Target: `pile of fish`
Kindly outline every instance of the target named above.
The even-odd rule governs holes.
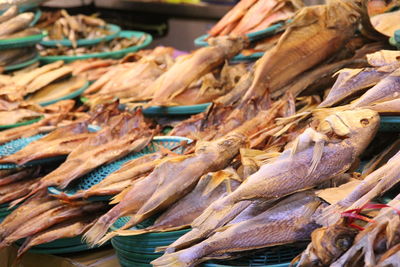
[[[172,48],[160,47],[131,54],[121,60],[94,59],[74,62],[67,66],[60,62],[2,77],[1,109],[9,111],[27,109],[44,115],[43,119],[33,124],[0,132],[0,145],[22,137],[42,136],[16,152],[0,157],[0,164],[14,163],[18,168],[0,172],[0,202],[16,208],[0,225],[0,247],[7,246],[22,238],[26,239],[19,252],[19,257],[32,246],[62,238],[80,236],[92,246],[103,244],[116,236],[128,236],[154,232],[168,232],[186,228],[191,230],[168,246],[156,249],[166,253],[151,263],[155,266],[195,266],[210,259],[231,259],[258,249],[312,240],[306,249],[295,261],[301,266],[399,266],[399,196],[387,204],[370,204],[384,193],[394,189],[399,177],[400,140],[395,142],[369,160],[361,175],[355,172],[374,142],[380,123],[380,114],[400,114],[400,52],[387,50],[385,36],[376,29],[368,18],[365,2],[357,0],[329,0],[327,4],[300,8],[282,34],[267,42],[268,52],[254,64],[233,64],[228,61],[249,45],[245,37],[222,36],[209,39],[210,45],[176,58]],[[190,137],[194,142],[183,142],[171,148],[158,147],[157,151],[125,162],[122,166],[91,187],[72,194],[48,195],[47,188],[52,186],[65,190],[99,167],[143,150],[167,123],[174,127],[168,135]],[[21,100],[28,95],[75,71],[82,72],[85,80],[96,80],[85,92],[86,104],[77,108],[72,100],[60,102],[43,108]],[[206,111],[176,123],[163,122],[143,117],[140,106],[166,106],[199,103],[213,102]],[[238,27],[254,6],[269,4],[272,11],[288,8],[285,1],[243,1],[235,8],[242,20],[231,22]],[[33,166],[27,164],[41,159],[51,159],[59,156],[63,158],[56,164]],[[118,219],[129,215],[129,221],[119,229],[110,228]],[[113,197],[108,204],[88,201],[99,196]],[[155,217],[155,223],[143,229],[132,228]]]
[[[17,6],[12,6],[4,12],[0,17],[0,40],[14,39],[19,38],[40,34],[42,32],[38,29],[30,26],[33,20],[34,20],[35,14],[31,12],[19,13]],[[35,57],[37,54],[36,48],[32,45],[31,47],[15,48],[8,49],[0,51],[0,67],[4,67],[21,63],[29,60]]]
[[[242,0],[237,4],[214,26],[209,30],[209,34],[211,37],[228,35],[235,36],[240,36],[249,33],[260,31],[276,23],[290,19],[296,11],[304,6],[303,1],[299,0],[269,0],[265,1],[259,0]]]
[[[44,30],[48,31],[48,36],[45,38],[52,40],[60,40],[67,39],[71,41],[73,47],[76,48],[77,46],[77,40],[82,39],[92,39],[104,37],[110,34],[109,30],[105,28],[106,22],[95,15],[89,16],[81,14],[75,15],[71,15],[64,9],[59,11],[53,12],[45,12],[42,16],[38,23],[37,27]]]
[[[52,101],[66,96],[84,87],[87,82],[86,78],[80,75],[74,76],[73,73],[74,70],[71,66],[65,65],[63,61],[59,61],[40,67],[33,66],[8,75],[2,75],[0,79],[1,85],[0,95],[2,99],[13,103],[17,106],[25,102],[31,104],[37,104]]]
[[[134,61],[127,62],[123,59],[121,64],[113,66],[86,90],[84,94],[88,99],[88,104],[92,106],[119,98],[121,102],[130,106],[136,106],[135,102],[150,101],[149,105],[161,105],[165,106],[178,105],[187,105],[205,103],[228,93],[236,84],[246,71],[245,64],[232,65],[223,63],[239,52],[244,46],[246,42],[242,39],[232,39],[224,37],[215,40],[215,44],[208,47],[198,49],[190,54],[181,56],[175,59],[173,55],[174,49],[167,47],[159,47],[148,53],[138,53]]]
[[[41,56],[64,56],[62,55],[71,56],[77,56],[86,54],[90,54],[117,51],[128,48],[128,47],[137,46],[143,43],[146,37],[144,34],[141,38],[134,37],[130,38],[118,37],[109,42],[102,42],[98,44],[92,46],[88,46],[73,48],[61,46],[54,48],[50,48],[42,46],[37,46]]]

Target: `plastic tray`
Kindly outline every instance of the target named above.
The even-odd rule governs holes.
[[[13,65],[9,65],[4,68],[5,71],[11,71],[24,68],[39,61],[40,57],[38,53],[36,56],[35,56],[31,59],[21,63]]]
[[[41,41],[45,35],[42,32],[41,34],[33,35],[25,37],[10,39],[1,39],[0,42],[0,49],[6,49],[17,48],[22,47],[33,46]]]
[[[174,115],[191,115],[203,112],[204,111],[212,104],[210,103],[205,103],[203,104],[194,105],[180,106],[173,106],[169,107],[155,106],[150,107],[143,110],[143,114],[149,116],[153,116]]]
[[[147,154],[152,153],[158,150],[156,145],[161,145],[167,148],[172,148],[179,144],[182,141],[186,141],[191,142],[192,140],[187,138],[170,136],[171,137],[154,137],[152,142],[145,148],[141,151],[127,156],[121,159],[104,165],[97,168],[91,172],[83,176],[75,186],[69,187],[63,191],[55,187],[49,187],[48,190],[50,194],[58,195],[62,193],[71,196],[81,190],[86,190],[90,188],[94,185],[100,182],[113,172],[117,171],[123,164],[129,161]],[[99,201],[108,200],[111,196],[107,196],[103,197],[94,197],[88,199],[94,201]],[[181,147],[173,152],[179,153],[183,153],[183,149]]]
[[[381,119],[379,131],[382,132],[396,132],[400,133],[400,116],[381,116]]]
[[[108,35],[104,37],[92,39],[83,39],[77,40],[77,46],[84,46],[93,45],[97,44],[101,42],[109,41],[115,38],[119,34],[120,30],[121,30],[119,26],[112,24],[107,24],[106,27],[111,33]],[[72,43],[69,39],[66,39],[62,40],[43,40],[39,43],[45,46],[55,47],[60,45],[65,46],[72,47]]]
[[[41,117],[40,117],[30,120],[22,122],[21,122],[14,124],[4,125],[0,125],[0,130],[6,129],[13,128],[21,126],[23,126],[35,123],[36,122],[37,122],[43,118]]]
[[[71,62],[77,60],[82,60],[92,58],[113,58],[118,59],[129,53],[135,52],[141,49],[147,47],[151,43],[153,39],[151,35],[143,32],[135,31],[121,31],[117,36],[122,37],[128,38],[135,37],[139,38],[144,35],[147,36],[142,44],[136,46],[132,46],[121,50],[108,52],[98,53],[87,54],[74,56],[45,56],[40,59],[42,63],[49,63],[54,62],[59,60],[63,60],[65,62]]]
[[[35,16],[33,20],[30,24],[31,27],[35,26],[40,19],[42,15],[42,13],[40,9],[38,8],[37,8],[33,11],[35,11]],[[21,11],[21,8],[20,9]]]
[[[72,99],[77,97],[83,93],[89,86],[89,82],[86,82],[85,85],[74,92],[71,93],[67,95],[56,99],[43,102],[38,103],[42,106],[45,106],[50,105],[63,100]]]
[[[281,30],[282,28],[287,22],[281,22],[283,23],[278,23],[271,26],[263,30],[247,34],[246,35],[250,41],[251,42],[253,42],[275,34]],[[206,40],[209,36],[210,35],[206,34],[196,38],[194,42],[196,46],[208,46],[208,42]]]
[[[11,155],[19,151],[31,143],[47,135],[45,134],[38,134],[30,137],[16,139],[0,145],[0,157],[3,157]],[[1,212],[1,207],[0,210]]]

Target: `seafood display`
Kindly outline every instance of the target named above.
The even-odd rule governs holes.
[[[67,63],[62,61],[33,65],[18,71],[0,75],[0,126],[8,129],[0,130],[0,249],[14,244],[19,247],[15,257],[21,258],[32,249],[41,251],[65,242],[67,251],[88,249],[109,244],[113,246],[123,266],[135,266],[135,262],[160,267],[194,267],[209,262],[229,266],[230,259],[251,267],[261,252],[264,264],[284,264],[298,266],[399,266],[399,250],[400,196],[399,191],[400,155],[399,120],[400,108],[400,51],[392,50],[387,41],[396,31],[398,12],[391,1],[329,0],[325,4],[306,6],[300,1],[276,0],[242,0],[209,31],[208,45],[189,52],[181,52],[172,47],[162,46],[130,53],[120,59],[88,58]],[[77,47],[78,40],[108,36],[105,22],[96,16],[71,15],[65,10],[44,13],[38,27],[48,30],[50,40],[70,39],[74,47],[41,47],[42,56],[75,55],[117,50],[144,41],[118,39],[93,46]],[[251,43],[246,35],[281,21],[286,22],[277,34]],[[0,16],[0,36],[3,23],[23,23],[13,6]],[[254,62],[236,62],[235,55],[250,53],[263,50],[264,55]],[[0,57],[8,62],[23,56],[21,48],[12,48]],[[149,114],[151,109],[180,110],[178,115],[166,113]],[[15,32],[22,35],[32,30],[21,27]],[[186,111],[193,107],[205,107],[200,111]]]
[[[82,39],[92,39],[104,37],[110,34],[109,30],[105,27],[107,23],[103,20],[94,16],[88,16],[81,14],[75,15],[71,15],[64,9],[57,12],[52,12],[44,13],[37,25],[38,28],[48,31],[48,35],[46,38],[50,40],[60,40],[67,39],[71,41],[72,47],[77,48],[77,40]]]

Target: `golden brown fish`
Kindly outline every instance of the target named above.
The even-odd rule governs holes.
[[[1,178],[0,179],[0,186],[8,185],[8,184],[16,182],[20,180],[22,180],[29,177],[34,176],[40,171],[40,167],[36,167],[38,168],[29,168],[23,169],[14,173],[7,175]]]
[[[53,100],[64,97],[78,90],[83,87],[87,83],[86,79],[81,76],[74,76],[72,78],[51,84],[44,87],[30,96],[28,99],[29,102],[39,103]]]
[[[78,236],[82,234],[92,225],[94,219],[91,215],[90,217],[85,219],[81,218],[66,222],[58,224],[34,235],[27,238],[20,248],[19,247],[17,258],[19,258],[26,252],[31,248],[38,245],[51,242],[52,241],[63,238],[70,238]]]
[[[0,111],[0,125],[8,125],[13,124],[24,121],[40,117],[42,114],[38,112],[32,110],[26,109],[16,109],[18,110],[6,111]]]
[[[146,91],[154,92],[154,96],[152,100],[148,105],[168,105],[170,100],[187,89],[190,84],[223,63],[226,60],[232,57],[241,51],[246,45],[246,41],[242,38],[219,37],[212,40],[210,40],[210,46],[201,48],[179,60],[166,72],[163,74],[148,87]]]
[[[54,70],[48,71],[37,76],[28,84],[25,92],[26,94],[31,93],[33,93],[42,88],[59,79],[67,76],[71,74],[73,69],[71,67],[65,66]]]
[[[266,94],[266,92],[273,92],[290,83],[293,78],[330,57],[340,49],[353,36],[361,16],[361,11],[356,1],[344,0],[346,1],[333,0],[329,0],[326,5],[321,5],[305,7],[300,10],[293,19],[275,47],[265,53],[263,57],[257,61],[254,78],[253,82],[242,101],[246,102],[252,99],[256,99]]]
[[[201,214],[209,205],[222,196],[235,190],[240,184],[241,180],[233,169],[228,169],[204,175],[193,190],[183,198],[177,202],[157,218],[153,225],[144,229],[115,231],[115,234],[125,236],[136,235],[151,232],[164,232],[173,231],[189,227],[193,220]]]
[[[38,68],[36,68],[28,72],[13,76],[13,81],[17,84],[21,86],[26,86],[36,78],[48,72],[55,70],[59,68],[63,65],[63,61],[55,61],[57,62],[50,63]]]
[[[166,254],[152,262],[153,266],[168,266],[173,267],[196,266],[203,261],[211,259],[231,258],[235,252],[243,251],[306,240],[310,238],[311,232],[318,226],[313,222],[312,217],[317,209],[321,204],[321,200],[311,192],[301,192],[293,195],[277,203],[276,205],[255,217],[220,229],[213,235],[204,241],[189,248],[170,254]]]

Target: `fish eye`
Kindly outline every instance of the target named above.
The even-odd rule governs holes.
[[[361,119],[360,122],[363,127],[364,125],[364,127],[369,125],[370,121],[367,119]]]
[[[351,245],[351,243],[348,239],[344,238],[340,238],[336,240],[336,246],[341,249],[343,250],[347,250]]]

